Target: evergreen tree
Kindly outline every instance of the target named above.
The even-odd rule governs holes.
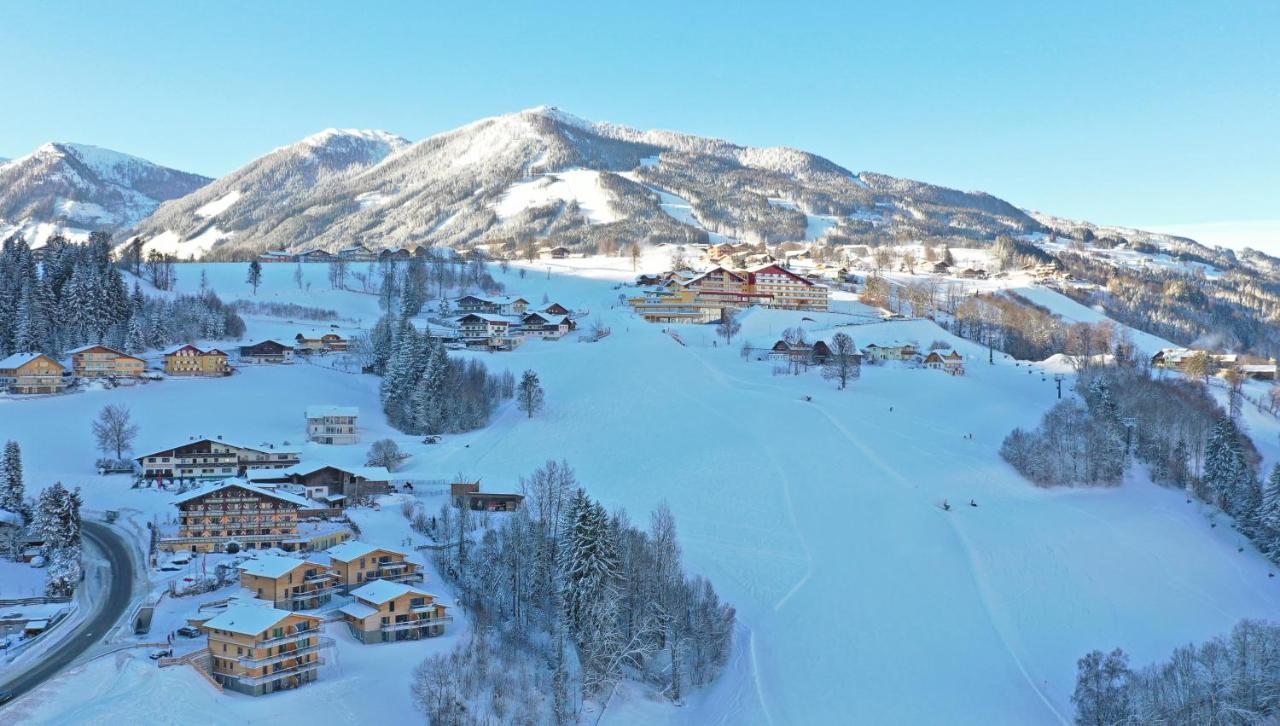
[[[544,400],[544,394],[537,374],[531,370],[526,370],[523,374],[517,392],[517,403],[520,410],[526,412],[528,417],[532,418],[534,414],[541,410]]]
[[[262,267],[260,262],[256,258],[249,263],[248,274],[246,280],[252,287],[255,295],[262,281]]]
[[[0,458],[0,509],[21,514],[25,521],[30,521],[30,513],[25,498],[25,491],[20,447],[17,441],[10,440],[5,445],[2,458]]]

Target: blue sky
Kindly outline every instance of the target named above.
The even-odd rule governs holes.
[[[964,3],[641,3],[372,3],[202,2],[166,3],[6,3],[0,6],[0,156],[18,157],[48,139],[98,144],[213,177],[324,127],[382,128],[415,140],[485,116],[548,103],[590,119],[681,130],[756,145],[787,145],[819,153],[855,171],[871,170],[995,194],[1022,206],[1110,224],[1181,224],[1280,217],[1280,4],[1272,2],[984,3],[980,9]]]

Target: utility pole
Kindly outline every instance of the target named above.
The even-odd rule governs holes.
[[[1061,401],[1062,395],[1062,383],[1065,377],[1063,374],[1054,374],[1054,380],[1057,386],[1057,399]]]

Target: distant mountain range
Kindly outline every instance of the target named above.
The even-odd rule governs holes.
[[[40,244],[52,234],[83,236],[94,230],[117,232],[130,228],[152,213],[162,202],[188,195],[209,183],[209,178],[164,167],[139,158],[89,145],[66,143],[47,143],[26,156],[0,163],[0,236],[21,233],[31,244]]]
[[[822,157],[796,149],[748,147],[672,131],[643,131],[613,124],[589,122],[547,106],[486,119],[413,143],[386,131],[330,129],[273,151],[216,180],[168,169],[122,154],[76,144],[47,144],[28,156],[0,165],[0,233],[20,231],[36,244],[55,231],[80,235],[102,227],[122,241],[141,235],[150,247],[186,258],[239,259],[269,249],[336,249],[357,242],[376,248],[437,244],[461,247],[490,243],[515,248],[534,243],[607,251],[625,244],[733,240],[757,243],[828,240],[835,244],[869,244],[916,239],[979,246],[1005,234],[1027,238],[1084,224],[1031,213],[986,193],[960,191],[871,172],[854,173]],[[1191,241],[1167,235],[1133,233],[1163,246],[1200,248]]]

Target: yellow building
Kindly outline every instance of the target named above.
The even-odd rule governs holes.
[[[276,608],[290,611],[314,609],[327,602],[338,589],[336,575],[332,574],[326,566],[306,560],[276,555],[261,554],[239,565],[241,585],[252,593],[254,597],[271,603]]]
[[[200,626],[207,634],[211,663],[212,677],[225,688],[252,695],[260,695],[297,687],[316,679],[318,668],[324,663],[319,652],[332,644],[332,640],[322,636],[320,618],[265,606],[261,607],[248,604],[230,605],[224,612],[206,621]]]
[[[167,374],[175,376],[191,376],[212,377],[230,375],[227,353],[216,349],[203,350],[193,345],[187,344],[171,349],[164,353],[164,367]]]
[[[374,581],[350,592],[355,601],[339,609],[354,636],[364,644],[419,639],[443,634],[445,623],[451,621],[445,606],[437,602],[435,596],[404,583],[388,581]]]
[[[282,546],[285,541],[296,538],[298,530],[298,510],[311,505],[304,498],[283,492],[265,490],[238,480],[228,480],[210,487],[194,490],[178,497],[174,502],[179,510],[177,530],[160,539],[159,546],[166,551],[184,550],[194,552],[225,551],[232,541],[242,550],[265,549]]]
[[[59,393],[66,387],[62,377],[65,367],[50,357],[41,353],[17,353],[0,360],[0,389],[22,394]]]
[[[81,378],[138,377],[143,374],[145,366],[144,360],[101,345],[90,345],[70,351],[74,376]]]
[[[417,564],[407,561],[405,553],[352,540],[327,550],[330,560],[330,567],[338,579],[338,583],[346,591],[372,581],[387,580],[402,582],[422,581],[423,576]]]

